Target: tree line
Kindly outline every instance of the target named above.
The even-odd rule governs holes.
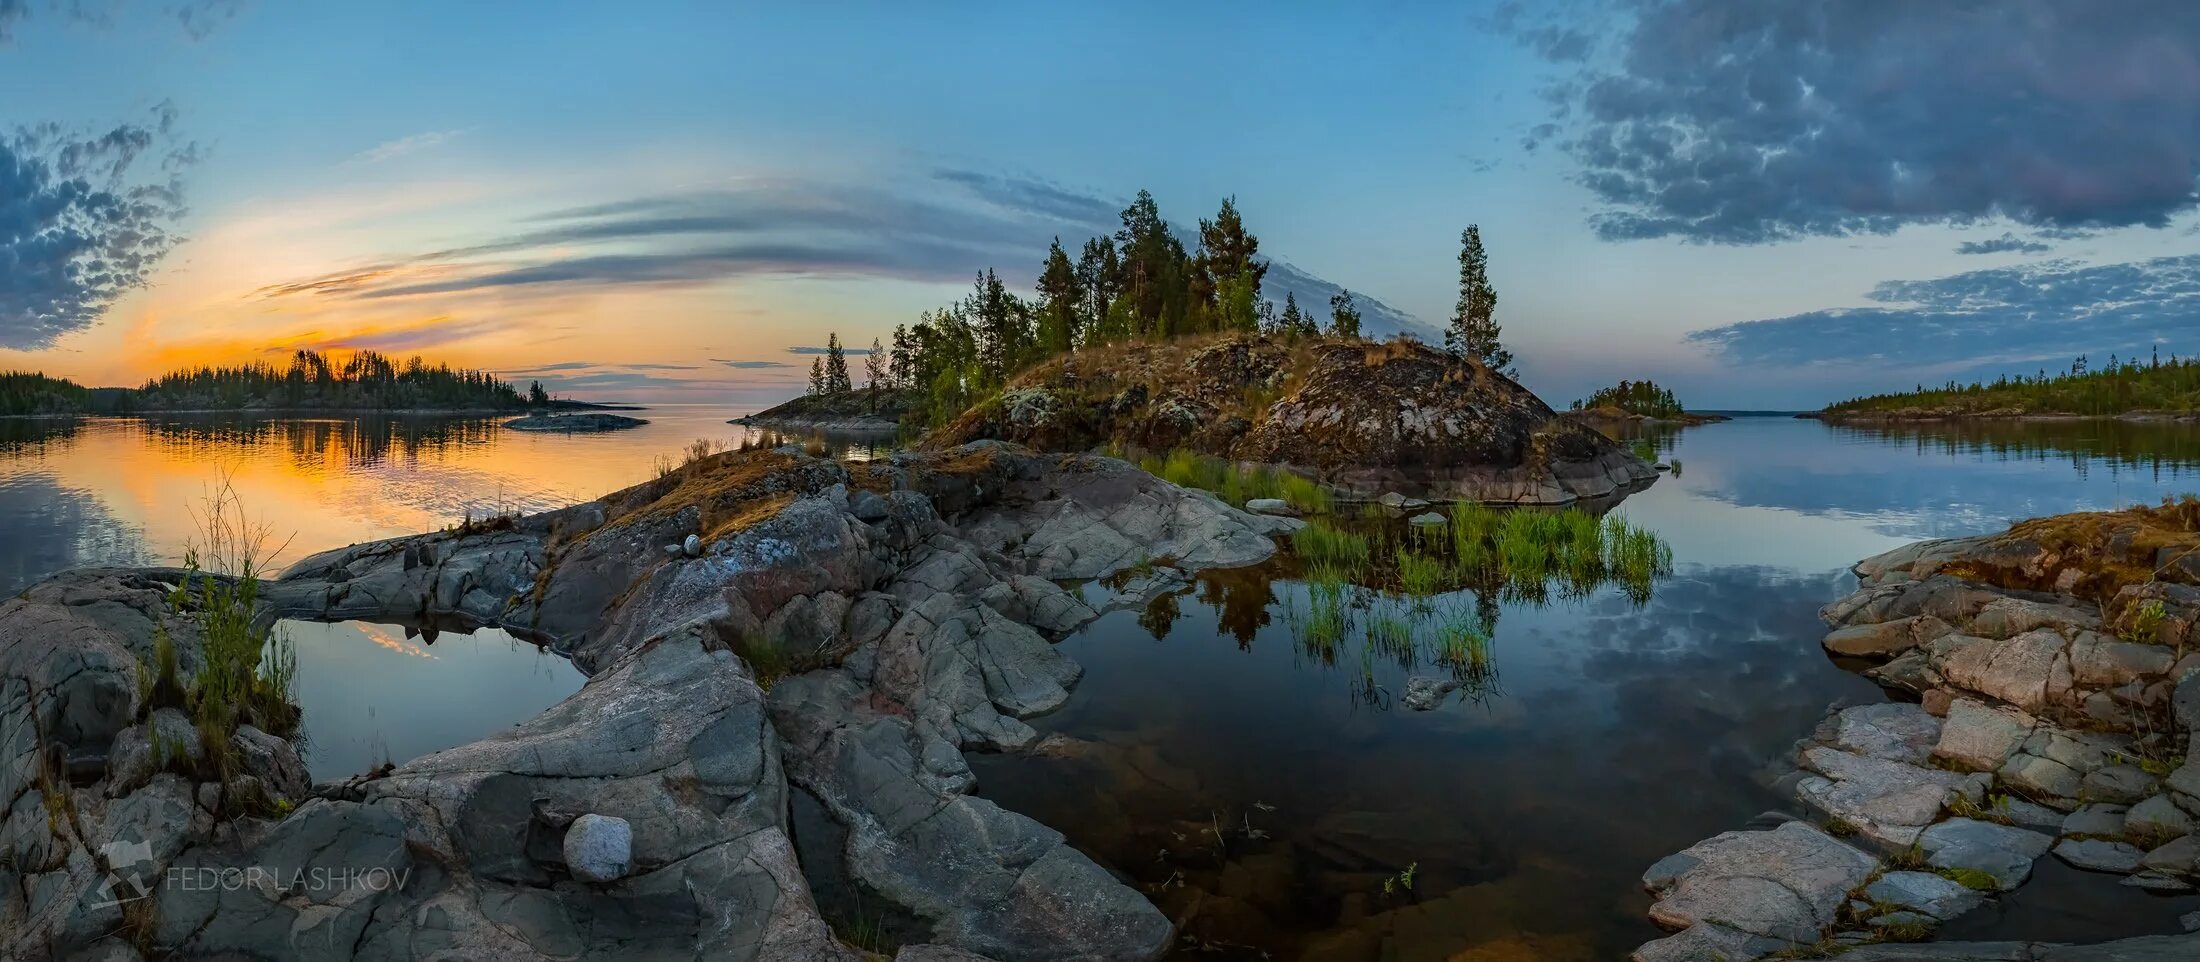
[[[1289,291],[1280,307],[1261,291],[1269,267],[1232,197],[1223,199],[1214,217],[1200,220],[1190,247],[1168,226],[1150,192],[1142,190],[1121,213],[1118,231],[1085,240],[1074,257],[1057,236],[1045,255],[1030,297],[1011,292],[992,268],[978,273],[969,294],[893,329],[890,348],[874,340],[867,364],[868,386],[908,392],[914,416],[933,424],[949,419],[1029,365],[1064,354],[1130,340],[1153,340],[1221,332],[1261,332],[1288,339],[1316,336],[1359,338],[1363,318],[1351,290],[1341,289],[1328,301],[1326,317],[1300,305]],[[1488,261],[1477,226],[1461,233],[1460,296],[1445,334],[1446,349],[1509,375],[1513,369],[1493,313],[1498,298],[1487,277]],[[836,333],[811,368],[809,387],[813,395],[853,390]]]
[[[375,351],[359,351],[338,364],[319,351],[299,350],[283,366],[261,363],[236,366],[206,366],[176,371],[153,378],[136,392],[135,405],[145,409],[210,409],[263,408],[399,410],[408,409],[515,409],[527,403],[512,385],[484,371],[431,364],[416,356],[400,363]],[[547,404],[550,398],[537,382],[529,391],[536,404]]]
[[[68,380],[33,372],[0,371],[0,415],[29,415],[79,413],[85,409],[88,390]]]
[[[2148,359],[2110,357],[2105,364],[2096,366],[2085,354],[2076,358],[2067,370],[2051,372],[2043,368],[2032,375],[2002,375],[1991,381],[1977,380],[1964,385],[1952,380],[1939,387],[1927,388],[1920,384],[1914,391],[1855,397],[1827,407],[1826,412],[1868,414],[1912,409],[1968,413],[1999,412],[2111,415],[2135,411],[2191,412],[2200,409],[2200,360],[2182,359],[2174,352],[2165,360],[2157,347],[2150,350]]]

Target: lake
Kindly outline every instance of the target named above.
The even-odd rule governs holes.
[[[1612,959],[1654,935],[1637,877],[1652,861],[1778,805],[1765,784],[1830,703],[1887,697],[1821,650],[1817,607],[1849,591],[1854,561],[1917,539],[1994,531],[2022,517],[2143,502],[2200,487],[2200,429],[2167,424],[2080,422],[1851,428],[1783,418],[1746,418],[1639,439],[1679,469],[1614,509],[1671,546],[1673,569],[1644,595],[1616,587],[1480,600],[1493,627],[1488,678],[1424,713],[1398,703],[1407,679],[1428,666],[1314,656],[1300,641],[1309,587],[1286,565],[1211,575],[1146,610],[1113,612],[1062,642],[1087,671],[1066,707],[1032,723],[1051,737],[1039,753],[973,757],[984,795],[1055,827],[1188,923],[1187,958]],[[644,480],[694,438],[740,439],[730,408],[655,407],[645,428],[604,435],[524,435],[481,420],[181,418],[0,422],[0,591],[76,564],[175,563],[195,531],[189,508],[225,473],[253,514],[290,539],[284,563],[329,547],[450,525],[469,515],[554,508]],[[413,637],[397,626],[294,626],[317,778],[466,741],[524,718],[580,683],[568,665],[507,637]],[[2152,899],[2045,859],[2027,888],[1948,927],[1948,935],[2075,939],[2169,930],[2200,898]],[[2009,911],[2052,901],[2061,911]]]

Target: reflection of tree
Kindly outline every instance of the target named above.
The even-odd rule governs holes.
[[[388,460],[393,453],[404,459],[460,447],[495,443],[502,435],[498,419],[431,417],[372,416],[337,419],[266,419],[215,415],[146,417],[145,424],[156,441],[187,451],[193,458],[282,451],[297,467],[310,468],[334,458],[349,467],[373,466]]]
[[[1158,640],[1166,637],[1181,614],[1179,601],[1180,593],[1172,592],[1153,599],[1140,614],[1137,622]]]
[[[49,442],[69,442],[75,435],[81,421],[76,418],[0,418],[0,457],[33,456],[40,454]]]
[[[1991,460],[2066,460],[2082,476],[2094,462],[2125,469],[2179,470],[2200,467],[2200,435],[2187,424],[2096,419],[2074,420],[1965,420],[1837,425],[1833,430],[1845,443],[1875,442],[1888,447],[1908,447],[1920,452],[1981,457]]]
[[[1241,649],[1248,649],[1259,629],[1270,624],[1269,604],[1274,600],[1271,579],[1253,569],[1234,569],[1203,573],[1199,585],[1199,601],[1213,608],[1217,614],[1218,630],[1233,636]]]

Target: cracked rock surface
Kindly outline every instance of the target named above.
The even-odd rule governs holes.
[[[1105,577],[1165,554],[1179,573],[1264,561],[1296,521],[1245,513],[1114,460],[984,443],[849,466],[786,449],[717,455],[645,484],[560,511],[323,552],[263,586],[261,616],[499,626],[554,647],[591,675],[580,691],[538,716],[488,737],[341,782],[310,786],[289,742],[247,727],[235,752],[274,810],[240,816],[190,764],[147,763],[149,747],[181,740],[183,731],[142,704],[137,673],[166,631],[188,678],[202,654],[192,621],[167,605],[178,571],[66,572],[0,605],[1,770],[0,956],[41,958],[564,959],[607,956],[854,961],[819,913],[789,837],[789,780],[815,793],[847,831],[846,872],[930,926],[933,943],[902,949],[905,960],[1152,959],[1168,948],[1174,927],[1151,903],[1037,822],[978,797],[964,750],[1022,750],[1037,739],[1026,719],[1063,704],[1081,672],[1052,642],[1098,614],[1056,581]]]

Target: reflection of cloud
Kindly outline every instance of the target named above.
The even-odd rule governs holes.
[[[1926,367],[1945,364],[2064,367],[2076,355],[2143,357],[2167,336],[2192,330],[2200,320],[2200,254],[2091,266],[2063,260],[1968,272],[1935,279],[1882,282],[1866,297],[1886,307],[1822,310],[1784,317],[1746,322],[1690,333],[1690,341],[1709,344],[1729,362],[1741,365],[1794,365],[1835,361],[1902,367]]]
[[[7,597],[52,574],[73,567],[96,565],[139,565],[151,562],[142,529],[116,518],[93,492],[64,485],[56,475],[36,470],[0,479],[0,529],[7,532],[4,546],[0,546],[0,597]]]
[[[1801,236],[1885,232],[1907,224],[2007,218],[2023,224],[2062,227],[2160,226],[2194,205],[2200,155],[2200,6],[2185,0],[2129,0],[2108,11],[2092,0],[2034,0],[2024,3],[1769,3],[1762,0],[1614,0],[1526,17],[1527,5],[1513,0],[1505,24],[1570,72],[1551,92],[1563,131],[1556,140],[1582,166],[1579,181],[1607,205],[1592,221],[1607,239],[1671,237],[1714,243],[1757,243]],[[1573,65],[1593,44],[1545,29],[1597,22],[1619,23],[1611,53]]]
[[[396,634],[394,630],[387,627],[363,623],[356,624],[362,635],[377,646],[402,654],[433,660],[437,657],[424,647]]]

